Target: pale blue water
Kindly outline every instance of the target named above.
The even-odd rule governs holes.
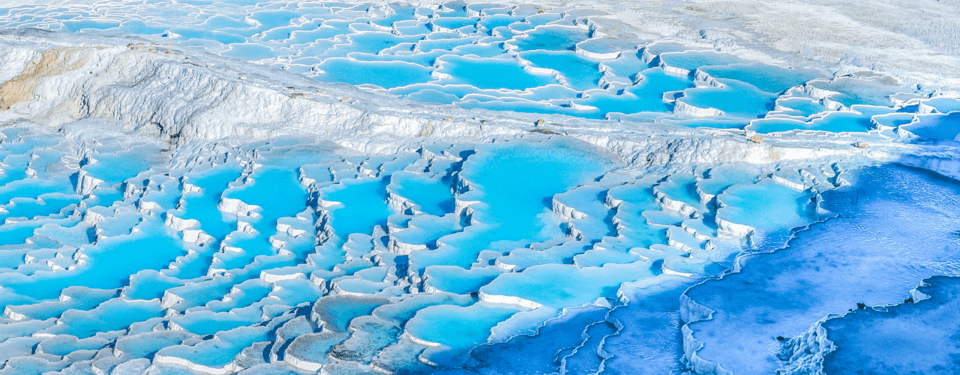
[[[258,218],[252,222],[253,229],[266,236],[237,235],[238,240],[225,242],[230,246],[241,248],[243,252],[237,255],[232,254],[220,256],[224,261],[218,268],[227,269],[243,268],[259,256],[273,254],[275,250],[265,237],[276,233],[276,223],[279,218],[294,216],[306,208],[304,202],[306,195],[292,171],[276,169],[266,169],[252,175],[254,182],[226,193],[227,197],[240,200],[260,207]]]
[[[759,235],[771,238],[774,243],[783,239],[788,235],[781,230],[805,225],[819,219],[812,201],[813,196],[808,192],[800,192],[775,182],[771,179],[765,179],[753,184],[738,184],[727,189],[716,198],[724,206],[717,211],[718,218],[731,222],[744,224],[756,229]]]
[[[697,355],[738,373],[769,373],[781,364],[768,349],[786,344],[775,337],[790,339],[798,336],[827,314],[844,314],[858,308],[857,302],[872,307],[899,303],[909,297],[908,291],[933,274],[956,275],[958,271],[956,227],[957,183],[925,172],[893,165],[863,169],[858,178],[859,188],[828,192],[824,196],[825,208],[838,213],[837,217],[798,232],[788,247],[770,254],[757,255],[741,260],[743,271],[693,288],[686,294],[695,301],[715,311],[712,319],[692,324],[693,335],[705,345]],[[893,348],[869,339],[871,335],[889,334],[885,329],[864,332],[848,349],[841,348],[836,355],[837,361],[858,360],[857,348],[863,348],[862,356],[878,356],[878,347]],[[860,362],[864,373],[886,373],[898,370],[875,363]],[[890,361],[897,361],[904,355],[895,355]]]
[[[386,180],[376,179],[345,181],[344,186],[323,195],[322,199],[341,203],[342,206],[331,209],[332,225],[341,242],[345,242],[349,234],[356,233],[362,233],[367,234],[372,233],[374,226],[386,224],[386,219],[391,213],[385,201],[386,193]]]
[[[70,310],[64,313],[59,319],[66,324],[52,327],[47,332],[57,334],[67,334],[83,338],[87,338],[102,332],[106,332],[124,329],[128,327],[133,323],[162,316],[162,312],[158,303],[154,302],[134,301],[127,302],[118,299],[114,299],[103,303],[89,311]]]
[[[457,294],[467,294],[479,292],[481,286],[488,284],[499,276],[504,271],[495,267],[485,267],[473,269],[465,269],[455,266],[431,266],[424,271],[424,275],[427,280],[425,284],[442,291]]]
[[[498,323],[522,310],[505,305],[501,306],[481,302],[465,307],[450,305],[442,305],[426,307],[418,312],[407,324],[405,329],[412,334],[427,341],[441,344],[452,349],[442,355],[436,355],[430,357],[433,362],[443,365],[451,365],[455,367],[463,361],[463,353],[473,347],[486,341],[489,336],[490,329]]]
[[[410,50],[419,50],[420,52],[427,53],[437,51],[442,51],[444,52],[449,51],[461,46],[470,45],[480,40],[480,37],[469,37],[465,38],[457,37],[452,38],[434,39],[424,39],[419,41],[410,47]]]
[[[780,98],[777,103],[787,109],[787,113],[786,114],[794,116],[808,117],[825,111],[826,109],[820,102],[810,98],[798,97],[789,97],[787,98]]]
[[[454,195],[449,181],[441,178],[429,178],[411,173],[396,173],[392,175],[390,187],[395,186],[394,192],[399,195],[410,200],[415,204],[418,205],[423,212],[430,215],[441,216],[453,212],[454,206]]]
[[[536,28],[525,37],[517,38],[515,44],[520,51],[541,50],[556,51],[573,50],[577,43],[587,39],[589,34],[587,30],[573,27],[561,27],[548,27]]]
[[[749,84],[763,91],[771,93],[779,93],[800,85],[817,78],[826,78],[826,73],[812,69],[786,69],[774,66],[761,64],[732,64],[723,66],[706,66],[698,68],[714,78],[736,80]]]
[[[574,258],[576,264],[584,264],[597,266],[602,265],[605,261],[613,263],[631,263],[640,259],[631,251],[636,248],[647,248],[656,244],[666,243],[665,228],[656,224],[650,218],[654,217],[660,208],[656,201],[651,185],[640,182],[613,187],[607,193],[609,197],[623,202],[618,206],[613,220],[619,223],[616,236],[606,236],[600,240],[598,247],[613,250],[594,255],[595,251]]]
[[[575,27],[576,15],[527,7],[480,6],[468,13],[466,4],[452,3],[438,9],[397,4],[372,5],[331,3],[288,5],[272,3],[201,1],[182,6],[162,0],[146,4],[118,4],[79,11],[57,8],[16,7],[0,20],[0,27],[40,27],[68,32],[139,35],[158,42],[178,44],[237,59],[258,62],[314,77],[320,81],[375,85],[389,90],[428,82],[437,86],[395,93],[412,100],[474,108],[644,122],[661,117],[674,118],[674,125],[697,127],[743,128],[747,122],[684,121],[684,116],[673,116],[670,92],[685,89],[666,82],[650,85],[638,78],[642,71],[660,64],[700,72],[727,84],[727,89],[690,89],[680,100],[699,108],[717,108],[734,117],[759,118],[772,109],[772,101],[780,97],[791,115],[808,117],[829,111],[789,91],[805,84],[839,92],[829,98],[848,107],[859,104],[893,107],[892,95],[917,91],[885,79],[843,77],[830,81],[825,71],[797,66],[778,66],[754,62],[726,53],[707,51],[678,44],[591,35],[582,18]],[[552,77],[536,75],[512,62],[518,55],[536,67],[558,70],[566,79],[565,87],[581,98],[575,103],[595,108],[571,109],[564,93],[517,100],[512,90],[532,89],[558,83]],[[758,130],[763,133],[803,128],[831,131],[862,131],[850,125],[817,124],[805,126],[781,121]],[[937,98],[924,101],[943,114],[959,107],[952,98]],[[492,99],[466,98],[457,85],[467,85],[484,91]],[[620,55],[600,61],[588,61],[572,52],[579,51]],[[651,53],[652,61],[640,61],[638,51]],[[648,112],[661,113],[655,116],[628,116]],[[453,75],[449,79],[433,72]],[[611,85],[598,88],[600,81]]]
[[[784,242],[792,229],[820,220],[811,191],[796,191],[769,178],[769,174],[823,190],[839,181],[831,165],[764,172],[754,165],[728,164],[690,170],[623,172],[606,156],[572,140],[545,139],[478,145],[428,145],[428,153],[337,158],[290,138],[243,146],[260,148],[257,171],[232,164],[168,171],[157,160],[100,158],[87,173],[111,179],[116,187],[96,190],[103,195],[118,194],[121,182],[148,187],[143,197],[99,200],[75,196],[65,172],[53,168],[36,180],[19,174],[3,188],[12,193],[61,189],[65,192],[40,195],[46,204],[24,197],[13,199],[9,215],[53,215],[4,225],[0,302],[31,322],[54,318],[64,323],[48,329],[54,336],[42,346],[64,353],[80,350],[93,343],[61,341],[68,334],[86,337],[108,330],[131,329],[122,341],[153,340],[133,335],[170,321],[187,330],[143,346],[142,353],[160,352],[197,363],[224,365],[255,342],[277,340],[270,325],[283,325],[295,310],[337,332],[335,340],[314,347],[319,357],[347,355],[346,346],[376,331],[377,343],[363,358],[389,353],[392,365],[411,369],[418,361],[395,345],[404,329],[412,337],[444,345],[423,351],[423,358],[470,373],[495,371],[494,358],[523,358],[506,350],[519,342],[553,353],[528,356],[528,362],[502,364],[508,368],[546,368],[552,371],[670,371],[680,367],[678,335],[679,293],[700,279],[722,273],[741,249]],[[179,234],[162,224],[165,214],[195,219],[216,240],[207,247],[182,242]],[[259,206],[256,218],[240,218],[251,223],[255,233],[237,233],[237,218],[216,210],[222,196]],[[886,107],[859,107],[832,116],[905,121],[903,113],[890,113]],[[719,237],[718,219],[754,227],[757,231],[751,241]],[[655,192],[694,208],[696,217],[664,209]],[[537,309],[478,301],[483,295],[516,298]],[[387,206],[388,190],[417,208],[400,212]],[[94,226],[68,214],[74,210],[95,212],[106,217]],[[917,123],[942,131],[938,124],[953,115],[931,114]],[[409,323],[392,331],[378,330],[370,318]],[[397,255],[390,247],[393,240],[427,248]],[[137,202],[159,202],[162,207],[154,213],[135,210]],[[202,188],[202,192],[182,195],[180,179]],[[554,201],[578,213],[564,219],[554,211]],[[403,299],[422,294],[434,302],[402,304]],[[242,248],[242,253],[219,252],[219,241]],[[26,169],[25,159],[8,153],[8,163]],[[36,163],[56,166],[61,160],[48,154]],[[929,267],[940,272],[953,268],[950,260]],[[469,204],[469,210],[455,214],[455,199]],[[297,180],[300,173],[317,181],[311,188]],[[384,173],[379,177],[364,177],[359,167]],[[278,223],[302,232],[277,232]],[[905,185],[923,187],[929,176]],[[290,275],[289,280],[271,280],[269,275]],[[677,85],[689,85],[689,78],[675,77]],[[77,295],[76,286],[94,288]],[[490,338],[507,345],[485,345]],[[550,330],[563,320],[564,331]],[[227,271],[208,276],[208,268]],[[164,308],[180,312],[168,317]],[[576,345],[554,348],[565,341]],[[81,199],[91,207],[74,205]]]
[[[686,205],[696,209],[701,212],[705,210],[702,206],[697,190],[697,182],[695,176],[691,174],[679,174],[671,176],[667,181],[664,181],[657,185],[655,189],[663,194],[667,197],[672,200],[681,202]]]
[[[642,78],[637,85],[628,87],[617,93],[600,92],[592,94],[590,98],[578,100],[579,104],[589,105],[599,108],[599,114],[615,112],[625,113],[648,112],[668,112],[672,110],[673,106],[663,101],[663,92],[683,90],[693,86],[689,79],[665,74],[661,68],[651,68],[635,73]]]
[[[726,87],[720,88],[711,87],[703,88],[687,89],[678,100],[696,107],[719,109],[727,116],[734,117],[757,118],[762,117],[768,112],[773,110],[777,95],[762,91],[752,85],[738,81],[722,79],[716,79]]]
[[[137,273],[137,277],[132,280],[130,285],[124,289],[124,294],[131,299],[146,300],[162,298],[165,291],[171,288],[184,285],[182,280],[166,276],[156,271],[150,270],[145,270]]]
[[[569,86],[576,90],[586,90],[598,88],[598,83],[601,77],[598,68],[598,63],[593,61],[587,60],[579,56],[572,52],[545,52],[528,52],[520,54],[521,58],[531,62],[536,66],[555,70],[559,72],[563,78],[567,80]]]
[[[418,253],[414,264],[421,269],[434,264],[449,264],[468,267],[482,250],[491,249],[510,250],[515,246],[531,240],[536,241],[546,239],[550,231],[560,231],[539,218],[549,207],[549,197],[602,173],[609,167],[604,160],[589,152],[561,144],[551,148],[537,147],[527,147],[521,144],[494,145],[482,148],[479,154],[468,160],[468,164],[482,163],[471,173],[464,176],[477,188],[471,195],[483,201],[474,214],[478,221],[487,225],[477,226],[442,242],[446,245],[430,252]]]
[[[733,55],[726,53],[721,53],[709,51],[673,52],[674,49],[670,48],[665,51],[659,58],[660,62],[668,66],[692,71],[697,68],[702,66],[721,65],[727,65],[741,63],[745,61]]]
[[[450,79],[441,79],[441,83],[452,84],[464,84],[483,89],[493,89],[522,90],[546,85],[557,82],[553,77],[545,75],[532,75],[526,72],[517,60],[507,59],[480,59],[465,57],[456,57],[452,56],[442,59],[443,68],[439,72],[451,75]]]
[[[61,212],[70,205],[79,203],[80,200],[78,196],[59,193],[41,195],[40,201],[28,198],[15,198],[7,207],[8,213],[4,214],[0,214],[0,220],[4,220],[7,218],[20,218],[33,219],[39,217],[44,217],[53,215],[60,216]]]
[[[342,59],[330,59],[319,65],[323,72],[319,78],[334,82],[340,82],[352,84],[373,84],[385,88],[392,88],[411,85],[417,83],[423,83],[431,81],[430,70],[414,64],[402,62],[383,62],[379,61],[373,62],[353,61]]]
[[[64,30],[71,32],[75,32],[86,29],[109,29],[118,27],[120,23],[116,21],[106,20],[99,21],[91,20],[86,20],[82,21],[65,21],[62,23]]]
[[[761,133],[781,132],[793,130],[817,130],[837,133],[846,132],[866,132],[877,128],[871,121],[872,118],[889,113],[888,109],[883,108],[859,107],[863,112],[848,111],[840,112],[832,112],[820,118],[807,122],[795,119],[777,118],[767,118],[753,122],[746,128]]]
[[[745,128],[762,134],[766,134],[780,132],[785,132],[795,130],[820,130],[815,128],[811,124],[798,119],[786,118],[775,118],[767,118],[753,121]]]
[[[514,23],[522,20],[522,17],[510,16],[511,15],[496,14],[498,15],[493,15],[482,20],[477,23],[477,25],[487,30],[488,30],[488,35],[492,35],[492,31],[497,28],[500,27],[508,26]]]
[[[945,141],[955,141],[960,132],[960,112],[954,112],[944,115],[936,115],[918,116],[918,122],[901,127],[917,136],[922,140]]]
[[[583,186],[554,196],[553,200],[586,215],[587,217],[575,218],[567,224],[572,231],[576,231],[578,235],[588,239],[598,239],[605,236],[617,235],[613,219],[616,212],[603,203],[609,191],[601,187],[589,187]]]
[[[462,28],[469,27],[476,27],[474,26],[480,18],[470,17],[448,17],[446,18],[442,18],[432,21],[432,24],[444,29],[453,29],[458,30]],[[476,31],[474,30],[461,30],[467,32]]]
[[[728,188],[738,183],[753,183],[760,172],[757,167],[747,164],[730,164],[732,165],[721,166],[709,169],[705,174],[705,179],[698,181],[697,186],[698,190],[714,196],[723,192]]]
[[[360,298],[344,296],[335,298],[314,305],[312,312],[312,316],[322,322],[323,326],[327,329],[336,332],[345,332],[351,320],[357,317],[370,314],[374,309],[387,303],[388,301],[384,299],[374,298]]]
[[[650,263],[642,262],[627,264],[609,264],[602,267],[587,267],[581,268],[571,265],[543,265],[527,268],[521,273],[512,273],[503,275],[481,289],[485,294],[517,296],[558,310],[588,304],[600,297],[615,298],[617,287],[624,282],[633,281],[653,276],[650,272]]]
[[[258,316],[254,316],[247,319],[241,316],[239,317],[232,314],[205,314],[206,316],[200,317],[199,314],[195,314],[189,320],[185,319],[174,320],[174,322],[188,331],[194,334],[203,336],[215,334],[219,332],[228,331],[233,329],[258,323],[260,320]]]
[[[583,308],[569,310],[564,316],[549,322],[539,329],[536,336],[518,336],[505,343],[478,347],[474,352],[479,363],[469,370],[445,369],[439,374],[452,374],[475,373],[485,374],[522,373],[549,373],[556,370],[558,353],[569,353],[583,341],[580,334],[586,326],[603,320],[609,309],[588,306]],[[589,353],[591,348],[582,350]]]
[[[420,36],[408,36],[404,37],[384,32],[369,32],[360,34],[349,36],[349,44],[339,44],[319,56],[323,58],[332,57],[345,57],[352,53],[371,54],[375,54],[383,50],[386,50],[401,44],[415,42],[423,38]]]
[[[941,97],[939,98],[935,98],[924,101],[924,104],[928,105],[935,108],[939,113],[948,113],[956,111],[960,111],[960,102],[955,99],[946,97]]]
[[[87,265],[78,267],[75,271],[66,271],[63,275],[46,272],[37,274],[35,278],[28,278],[21,274],[0,274],[0,284],[27,298],[42,299],[56,298],[60,290],[69,286],[83,286],[102,289],[119,288],[127,284],[129,275],[140,270],[165,268],[176,257],[184,254],[184,249],[178,240],[170,236],[159,221],[147,221],[141,234],[132,239],[119,239],[85,247],[82,251],[88,253],[90,258]],[[3,305],[9,303],[4,300]]]
[[[872,308],[859,309],[839,318],[829,320],[823,325],[827,330],[827,337],[837,345],[838,349],[825,356],[823,366],[827,373],[855,373],[868,371],[875,374],[897,374],[908,373],[925,374],[948,373],[955,369],[960,348],[957,341],[956,316],[958,289],[956,278],[939,276],[923,280],[923,285],[916,289],[931,298],[918,302],[911,299],[894,307],[876,309]],[[888,355],[893,352],[900,355]]]
[[[159,151],[170,145],[120,144],[115,140],[82,141],[27,124],[0,130],[0,205],[0,306],[11,307],[0,328],[3,349],[0,364],[9,371],[45,372],[75,364],[77,372],[109,372],[120,362],[157,353],[215,367],[266,362],[276,371],[291,370],[282,360],[295,337],[324,337],[302,348],[327,365],[351,365],[355,361],[385,369],[453,373],[666,373],[687,371],[680,318],[693,300],[715,310],[714,318],[687,326],[705,345],[697,355],[743,373],[773,373],[783,362],[769,354],[829,314],[843,314],[862,302],[872,306],[903,301],[907,290],[929,275],[956,273],[953,183],[897,166],[866,169],[851,188],[825,193],[858,173],[831,159],[804,166],[727,164],[621,168],[618,159],[569,137],[534,135],[488,144],[423,144],[428,152],[372,156],[292,137],[225,147],[210,159],[195,158],[185,167],[181,155]],[[744,128],[764,134],[797,131],[810,138],[851,131],[949,150],[960,133],[960,101],[947,97],[929,98],[914,87],[875,77],[830,77],[827,72],[796,66],[776,66],[681,44],[607,37],[603,25],[591,33],[589,13],[487,4],[449,3],[438,9],[398,4],[287,4],[198,0],[185,2],[103,3],[77,10],[61,6],[0,8],[0,27],[41,27],[68,33],[137,37],[256,63],[301,74],[320,81],[377,86],[403,99],[473,108],[543,114],[549,123],[581,124],[568,115],[631,129],[685,127]],[[946,349],[955,341],[915,319],[951,320],[922,310],[928,304],[950,305],[952,300],[937,295],[913,314],[861,310],[825,324],[840,349],[825,361],[826,372],[883,372],[875,362],[896,334],[920,331]],[[213,241],[196,245],[162,222],[169,215],[196,220]],[[784,251],[741,258],[739,272],[686,289],[733,268],[732,260],[743,250],[771,250],[797,235]],[[217,207],[223,197],[259,206],[253,218],[222,213]],[[723,117],[698,118],[675,112],[676,102],[723,111]],[[82,171],[104,182],[89,196],[77,196],[78,161]],[[838,217],[801,232],[793,231],[831,216],[816,209],[818,191]],[[724,235],[722,222],[752,227],[747,239]],[[939,351],[902,369],[942,365]],[[684,214],[668,209],[656,194],[693,208]],[[770,179],[771,174],[816,190],[798,191]],[[804,85],[838,92],[823,99],[812,97]],[[92,357],[95,350],[112,347],[130,355]],[[183,193],[180,180],[201,187],[202,193]],[[391,194],[409,204],[402,209],[387,205]],[[55,364],[38,352],[67,356]],[[691,74],[668,73],[662,66],[689,70]],[[425,348],[411,340],[440,344]]]
[[[890,80],[876,79],[858,79],[850,77],[841,77],[829,82],[820,81],[812,83],[812,86],[819,88],[838,92],[840,94],[831,96],[830,99],[834,100],[848,107],[859,104],[863,105],[886,106],[891,106],[893,103],[889,96],[899,92],[910,92],[914,91],[899,85],[899,84]]]
[[[200,228],[219,241],[236,228],[236,216],[223,214],[217,208],[224,191],[228,188],[228,184],[240,177],[241,168],[234,166],[224,166],[193,177],[186,181],[203,189],[202,193],[188,195],[183,198],[184,206],[184,213],[181,217],[185,219],[194,219],[200,221]]]

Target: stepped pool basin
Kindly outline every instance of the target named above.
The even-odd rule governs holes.
[[[0,306],[0,374],[661,374],[952,373],[957,365],[955,324],[958,230],[960,100],[955,87],[928,87],[926,81],[851,52],[835,58],[818,48],[785,51],[741,30],[681,26],[717,14],[705,4],[674,9],[679,18],[638,17],[629,3],[617,12],[540,4],[307,2],[191,0],[42,4],[20,0],[0,6]]]

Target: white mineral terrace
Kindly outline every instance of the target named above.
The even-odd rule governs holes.
[[[950,373],[956,365],[956,304],[960,184],[960,7],[950,1],[862,3],[647,2],[601,1],[361,3],[174,1],[9,1],[0,6],[0,374],[422,374],[628,374],[657,373],[735,374],[882,373],[887,362],[901,373]],[[905,351],[892,357],[886,342]]]

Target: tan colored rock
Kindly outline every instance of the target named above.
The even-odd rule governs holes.
[[[44,51],[27,65],[20,74],[8,81],[0,84],[0,110],[8,110],[14,105],[31,100],[33,91],[41,80],[47,77],[59,75],[75,70],[88,63],[88,57],[76,58],[77,53],[81,48],[60,47]]]

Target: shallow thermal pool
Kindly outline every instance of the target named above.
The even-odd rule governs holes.
[[[97,89],[113,97],[85,96],[52,106],[39,94],[0,109],[0,374],[229,374],[466,374],[869,373],[942,373],[956,364],[956,333],[932,328],[955,323],[957,260],[960,182],[911,165],[956,174],[955,149],[960,138],[960,101],[865,73],[834,77],[820,68],[758,62],[700,45],[611,34],[617,24],[590,10],[450,2],[438,7],[380,4],[176,1],[1,7],[0,45],[18,53],[0,56],[0,81],[69,98],[59,84],[94,71],[58,68],[147,53],[167,55],[152,72]],[[27,28],[124,41],[111,48],[27,55],[23,46],[50,36]],[[280,93],[281,69],[310,84]],[[919,344],[918,331],[941,350],[920,353]],[[516,111],[548,119],[519,126]],[[141,83],[156,93],[172,92],[171,97],[150,101]],[[54,108],[40,117],[21,115],[45,106]],[[175,107],[172,123],[158,114]],[[156,104],[155,118],[139,112]],[[889,348],[912,354],[889,358]],[[286,124],[312,125],[290,132]]]
[[[631,285],[660,285],[666,295],[675,295],[699,279],[726,268],[742,241],[718,234],[718,218],[749,223],[749,219],[699,202],[697,185],[717,179],[708,173],[621,170],[620,162],[580,142],[545,136],[533,139],[475,145],[435,146],[417,153],[367,157],[341,157],[326,144],[293,139],[245,146],[188,167],[136,152],[150,143],[84,148],[84,162],[68,169],[71,158],[37,159],[23,167],[39,168],[38,162],[50,163],[43,178],[20,177],[5,187],[32,180],[54,187],[71,199],[36,199],[31,189],[11,190],[12,202],[34,201],[33,215],[4,223],[2,229],[23,234],[3,246],[2,295],[6,353],[28,353],[34,346],[65,357],[59,362],[12,355],[6,359],[8,368],[55,372],[75,365],[104,371],[150,365],[159,368],[186,364],[192,371],[213,372],[234,368],[308,370],[353,366],[389,368],[400,372],[467,366],[499,356],[496,346],[475,351],[486,342],[509,346],[517,340],[554,340],[549,326],[561,323],[591,334],[572,352],[560,347],[563,368],[598,367],[597,358],[574,353],[601,350],[604,336],[619,336],[617,345],[678,346],[667,334],[662,342],[624,336],[613,322],[632,307],[622,297],[650,293]],[[800,212],[810,208],[804,200],[764,198],[786,188],[756,170],[745,169],[747,175],[709,190],[734,204]],[[0,144],[8,160],[38,152],[66,152],[79,146],[40,127],[17,127]],[[97,357],[113,345],[142,341],[150,348]],[[799,215],[794,220],[756,227],[759,232],[784,230],[813,218]],[[668,299],[649,308],[669,314],[677,306]],[[139,171],[107,168],[117,160],[143,167]],[[677,362],[661,359],[655,367],[674,368]],[[605,367],[635,366],[620,358]],[[677,212],[676,201],[689,205]],[[539,363],[545,371],[556,363]]]
[[[827,71],[804,66],[780,66],[752,61],[703,47],[621,35],[614,24],[593,22],[604,14],[579,9],[551,10],[535,5],[514,6],[450,2],[434,8],[395,3],[373,4],[319,3],[288,4],[275,2],[241,3],[206,0],[186,2],[154,1],[142,3],[95,2],[90,5],[0,7],[0,28],[39,28],[69,33],[134,36],[162,44],[170,43],[306,75],[323,82],[343,82],[411,100],[493,110],[565,115],[597,119],[647,120],[660,117],[684,125],[750,129],[760,133],[805,131],[864,132],[883,129],[871,121],[872,116],[894,111],[915,112],[927,107],[943,114],[960,107],[952,98],[936,98],[921,106],[904,101],[921,98],[916,89],[868,75],[831,80]],[[722,117],[722,121],[685,121],[705,116]]]

